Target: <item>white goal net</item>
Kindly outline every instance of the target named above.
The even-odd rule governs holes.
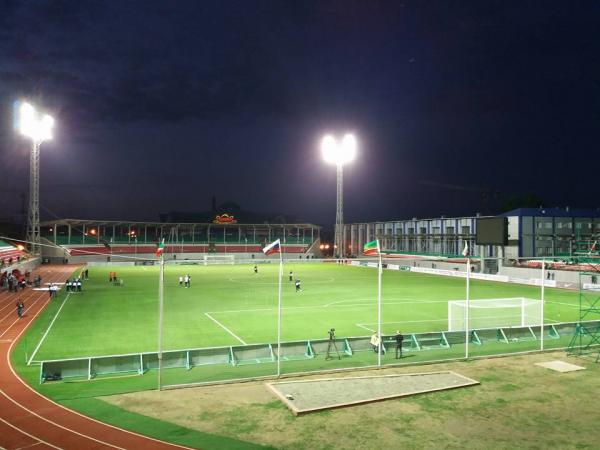
[[[538,300],[519,297],[517,298],[502,298],[492,299],[470,300],[469,305],[469,329],[475,329],[532,326],[540,326],[542,301]],[[466,300],[448,301],[448,331],[465,331],[466,327]]]
[[[231,254],[205,254],[203,258],[204,265],[225,264],[231,264],[231,265],[235,264],[235,255]]]

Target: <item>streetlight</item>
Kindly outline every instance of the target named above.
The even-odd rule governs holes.
[[[357,146],[355,137],[351,134],[346,134],[340,143],[332,136],[328,135],[323,138],[321,145],[323,156],[326,162],[337,164],[337,188],[336,217],[334,246],[334,252],[336,257],[343,257],[343,165],[353,160],[356,154],[356,148]]]
[[[39,152],[40,146],[43,141],[52,139],[52,129],[54,126],[54,119],[50,116],[46,114],[42,115],[36,112],[35,108],[30,104],[26,102],[22,102],[19,107],[18,116],[18,128],[21,134],[31,139],[33,143],[30,158],[30,173],[29,204],[27,230],[27,239],[31,244],[31,251],[33,255],[40,255],[40,250],[39,198]]]

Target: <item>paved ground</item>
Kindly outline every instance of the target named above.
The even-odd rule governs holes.
[[[430,372],[411,374],[401,374],[370,376],[346,377],[297,381],[297,380],[270,383],[266,385],[296,414],[310,412],[345,406],[354,405],[424,393],[474,385],[479,383],[451,371]]]
[[[29,448],[37,450],[46,449],[66,449],[81,450],[110,448],[115,449],[146,449],[171,450],[183,447],[159,441],[105,424],[68,409],[40,395],[21,380],[10,365],[10,354],[16,342],[49,302],[48,293],[44,291],[34,291],[30,287],[18,293],[10,293],[4,290],[0,294],[0,447],[8,450]],[[34,271],[34,275],[40,274],[44,282],[64,282],[77,267],[72,265],[49,266],[41,266]],[[17,316],[15,304],[19,298],[25,303],[25,315],[20,320]]]

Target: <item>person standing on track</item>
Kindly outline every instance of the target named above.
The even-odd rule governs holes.
[[[20,300],[16,303],[17,313],[19,319],[23,317],[24,304],[23,304],[22,300]]]

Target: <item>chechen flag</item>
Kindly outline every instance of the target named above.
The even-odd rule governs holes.
[[[470,255],[470,251],[469,247],[468,242],[465,242],[465,246],[462,252],[462,255],[466,257],[468,257]]]
[[[270,255],[276,253],[281,253],[281,248],[280,239],[278,239],[272,243],[268,245],[262,249],[265,255]]]
[[[156,251],[156,255],[157,257],[161,257],[163,253],[164,249],[164,237],[160,243],[159,243]]]
[[[380,251],[379,242],[378,240],[375,240],[364,244],[363,251],[363,255],[368,256],[379,255]]]

